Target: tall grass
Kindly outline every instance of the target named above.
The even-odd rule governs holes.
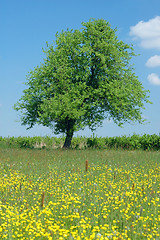
[[[148,239],[160,239],[160,226],[159,228],[160,214],[160,152],[129,151],[123,150],[100,150],[96,149],[84,150],[62,150],[32,149],[0,148],[0,239],[50,239],[112,239],[116,240],[125,239],[131,239],[135,240]]]

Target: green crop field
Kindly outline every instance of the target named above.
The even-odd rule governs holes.
[[[160,152],[136,150],[135,151],[98,149],[75,150],[51,149],[24,149],[8,148],[3,145],[0,150],[0,239],[35,239],[39,240],[64,239],[76,240],[107,239],[119,240],[126,239],[138,240],[149,239],[156,240],[160,239]],[[86,169],[86,159],[88,163],[88,169]]]

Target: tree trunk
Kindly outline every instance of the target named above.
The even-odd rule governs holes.
[[[64,148],[70,148],[73,135],[74,131],[73,129],[74,123],[74,121],[70,119],[67,121],[67,123],[66,136],[65,141],[63,147]]]
[[[65,142],[64,143],[63,148],[70,148],[73,135],[73,134],[74,133],[70,132],[66,134]]]

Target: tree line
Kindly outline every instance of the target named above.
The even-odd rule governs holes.
[[[73,137],[72,142],[70,147],[73,149],[113,149],[134,150],[152,150],[159,151],[160,149],[160,135],[152,134],[154,135],[145,134],[141,136],[139,135],[133,134],[132,136],[110,137],[99,137],[93,136],[88,138],[86,137]],[[65,140],[65,136],[59,137],[41,137],[35,136],[37,137],[12,137],[4,138],[0,137],[0,147],[5,148],[19,148],[34,149],[32,148],[39,149],[59,149],[63,147]]]

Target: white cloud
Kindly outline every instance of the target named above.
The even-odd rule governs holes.
[[[140,45],[145,48],[150,48],[150,49],[154,48],[155,49],[159,49],[160,51],[160,16],[156,16],[155,18],[151,19],[150,20],[146,22],[142,21],[138,22],[135,26],[131,26],[130,29],[130,35],[135,37],[135,39],[139,39],[140,41]]]
[[[158,75],[154,73],[152,73],[148,75],[148,80],[151,84],[156,85],[160,85],[160,79]]]
[[[155,56],[150,57],[146,63],[146,66],[149,67],[160,67],[160,56],[159,55],[155,55]]]

